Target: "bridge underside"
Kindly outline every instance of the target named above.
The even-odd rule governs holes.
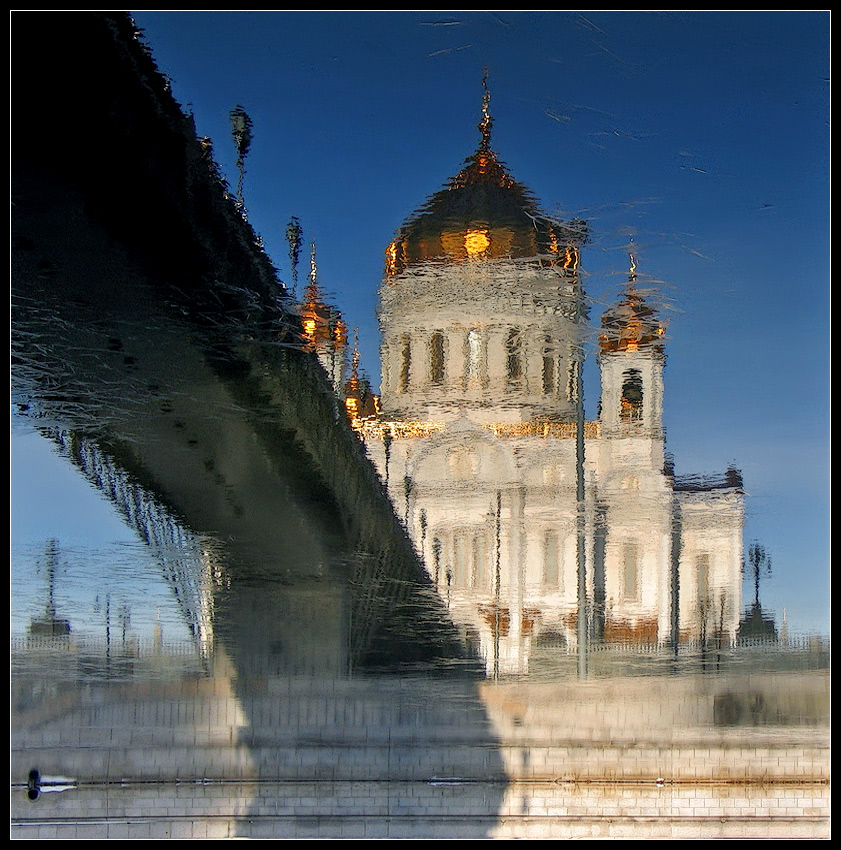
[[[301,347],[297,317],[254,233],[234,207],[191,127],[156,75],[143,68],[144,52],[123,33],[126,18],[106,15],[24,16],[16,29],[13,98],[13,233],[12,287],[13,399],[18,414],[43,431],[69,431],[91,440],[196,534],[207,536],[221,547],[224,575],[214,588],[215,636],[248,648],[239,664],[274,669],[285,662],[275,654],[293,653],[297,668],[348,669],[360,664],[459,656],[461,650],[407,538],[317,362]],[[56,109],[45,112],[38,95],[48,78]],[[62,145],[53,145],[51,128],[66,121]],[[54,79],[47,69],[64,66],[67,72]]]

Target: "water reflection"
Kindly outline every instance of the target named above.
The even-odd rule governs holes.
[[[510,177],[491,148],[487,88],[478,150],[455,177],[406,222],[386,252],[386,272],[380,291],[380,321],[383,340],[381,413],[355,422],[447,607],[494,676],[527,673],[533,646],[552,645],[559,651],[586,652],[585,643],[627,646],[730,646],[737,637],[741,609],[744,491],[738,469],[707,476],[675,476],[673,461],[666,455],[663,422],[666,327],[656,308],[657,296],[638,271],[633,253],[624,293],[602,316],[598,340],[601,395],[599,420],[584,423],[581,376],[585,345],[591,337],[580,256],[589,236],[585,222],[556,222],[544,215],[527,189]]]
[[[744,495],[740,473],[679,476],[664,449],[665,331],[655,294],[631,257],[627,285],[592,333],[585,296],[587,225],[551,220],[492,152],[488,92],[483,100],[479,148],[453,180],[405,224],[389,247],[381,293],[382,396],[366,383],[339,312],[323,303],[312,250],[310,283],[299,306],[281,294],[254,237],[147,61],[127,18],[63,18],[50,47],[77,69],[66,28],[92,28],[85,61],[120,67],[127,53],[151,82],[116,106],[118,133],[104,121],[102,151],[124,150],[115,138],[150,96],[193,163],[190,191],[160,219],[190,222],[197,267],[174,270],[145,233],[115,237],[106,222],[129,206],[154,221],[183,174],[182,157],[143,145],[132,152],[161,183],[151,192],[121,160],[92,164],[73,148],[60,163],[75,179],[61,179],[30,154],[16,176],[13,330],[15,411],[112,504],[139,542],[94,548],[50,538],[13,547],[12,701],[14,820],[23,835],[130,837],[229,836],[518,837],[630,832],[654,808],[668,826],[687,821],[686,800],[703,797],[708,809],[746,829],[752,805],[779,810],[786,830],[821,830],[825,805],[827,689],[823,646],[790,644],[772,656],[739,647]],[[598,341],[602,404],[597,421],[583,421],[582,360],[587,341]],[[812,803],[808,822],[783,813],[793,782]],[[757,590],[746,621],[764,621],[758,590],[764,555],[752,550]],[[740,782],[747,802],[717,790],[721,780]]]

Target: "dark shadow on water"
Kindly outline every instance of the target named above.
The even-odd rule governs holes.
[[[71,747],[55,751],[56,770],[105,782],[150,770],[155,781],[194,780],[232,768],[224,754],[240,753],[258,783],[297,783],[302,797],[322,799],[309,816],[331,820],[343,809],[343,783],[364,782],[389,792],[360,800],[355,817],[376,824],[393,817],[392,836],[423,814],[407,810],[398,790],[412,784],[440,797],[442,779],[498,784],[457,786],[470,834],[481,838],[495,819],[504,790],[504,770],[478,691],[476,670],[465,651],[317,361],[302,349],[299,320],[285,309],[286,295],[253,232],[225,194],[212,164],[123,14],[82,14],[17,17],[14,56],[13,394],[17,412],[35,428],[61,441],[66,453],[113,502],[130,525],[150,544],[176,527],[210,549],[192,562],[201,575],[170,557],[168,579],[193,633],[199,670],[176,664],[145,681],[143,664],[114,652],[58,664],[76,680],[51,682],[50,651],[30,643],[14,692],[17,707],[15,764],[24,762],[31,729],[98,728],[103,740],[88,742],[108,766]],[[50,78],[57,110],[86,116],[85,140],[72,134],[56,152],[37,100],[55,66],[66,72]],[[221,690],[229,693],[217,704],[243,712],[236,727],[211,720],[179,762],[177,742]],[[247,795],[226,810],[239,813],[243,836],[268,812]],[[305,829],[292,808],[270,828],[279,836]],[[142,759],[143,747],[159,750],[166,768],[152,770]],[[131,711],[142,717],[136,731],[146,745],[132,748]],[[59,620],[48,606],[51,640]],[[52,114],[48,125],[62,124],[62,114]],[[45,632],[43,616],[31,636]],[[228,731],[227,746],[212,743]]]

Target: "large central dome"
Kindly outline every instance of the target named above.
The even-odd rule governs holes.
[[[489,97],[486,87],[480,128],[481,140],[478,150],[467,158],[461,171],[425,202],[401,227],[386,252],[386,275],[394,276],[411,266],[427,261],[450,262],[503,258],[516,259],[542,257],[552,264],[570,265],[577,262],[577,248],[585,241],[586,224],[578,221],[563,223],[542,213],[536,198],[527,187],[513,179],[490,146],[491,119],[488,110]]]

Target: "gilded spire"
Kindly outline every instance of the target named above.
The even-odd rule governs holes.
[[[332,344],[338,350],[344,348],[344,325],[338,312],[327,304],[318,282],[315,247],[314,241],[310,247],[310,270],[301,311],[304,334],[311,349],[319,351]]]
[[[316,252],[316,247],[314,242],[312,242],[310,248],[310,267],[309,280],[307,290],[307,298],[313,300],[317,297],[319,292],[318,288],[317,277]]]
[[[359,376],[358,369],[360,358],[358,331],[358,327],[354,328],[353,337],[352,364],[351,370],[350,385],[356,390],[359,384]]]
[[[352,423],[378,415],[379,411],[379,400],[377,396],[372,394],[367,380],[360,376],[359,369],[360,354],[359,350],[358,329],[354,328],[354,335],[351,372],[349,379],[345,384],[345,408]]]
[[[665,325],[658,317],[655,309],[648,304],[644,295],[636,290],[637,265],[634,253],[628,253],[630,263],[628,281],[625,285],[624,297],[613,307],[607,310],[602,317],[603,332],[598,339],[602,353],[629,352],[648,350],[662,353],[664,345]]]
[[[490,137],[493,122],[489,112],[490,94],[487,83],[488,75],[488,70],[486,67],[483,71],[482,87],[483,85],[482,112],[482,119],[478,126],[482,137],[480,145],[480,150],[485,151],[490,151]]]

